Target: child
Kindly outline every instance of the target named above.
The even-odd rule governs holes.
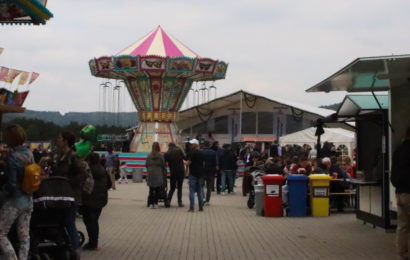
[[[124,181],[126,183],[128,183],[127,174],[127,167],[125,161],[123,161],[122,163],[121,161],[120,170],[120,175],[119,184],[120,184]]]

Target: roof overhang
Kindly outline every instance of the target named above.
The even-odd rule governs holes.
[[[325,92],[336,91],[359,92],[382,91],[386,91],[393,87],[408,86],[410,79],[410,54],[405,55],[398,55],[358,58],[349,64],[321,82],[306,90],[306,92]]]
[[[46,8],[47,0],[0,0],[0,24],[4,24],[8,25],[19,24],[21,25],[26,24],[35,24],[33,25],[45,24],[47,20],[53,17],[53,14]]]
[[[356,117],[374,113],[381,110],[387,110],[389,106],[389,98],[387,94],[379,94],[374,96],[372,95],[361,95],[356,94],[352,95],[347,95],[342,102],[337,112],[337,117],[349,118],[350,117]]]

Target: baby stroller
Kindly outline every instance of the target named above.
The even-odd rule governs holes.
[[[165,186],[162,186],[158,195],[158,202],[164,202],[164,206],[167,208],[170,207],[170,203],[168,199],[167,185],[163,185]],[[147,207],[149,207],[152,203],[152,199],[149,194],[147,200]]]
[[[260,166],[256,167],[252,167],[250,170],[250,178],[249,182],[251,183],[250,188],[249,197],[247,203],[248,208],[252,209],[254,207],[255,203],[255,192],[254,185],[259,184],[257,183],[262,183],[262,176],[265,175],[265,171],[263,166]]]
[[[31,241],[29,259],[71,259],[73,256],[70,245],[70,240],[66,229],[64,225],[64,221],[69,209],[73,206],[75,200],[73,191],[67,178],[58,176],[53,176],[43,180],[38,191],[33,196],[34,207],[30,225],[30,233]]]

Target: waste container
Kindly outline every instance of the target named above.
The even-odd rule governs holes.
[[[254,186],[255,194],[255,205],[256,215],[258,216],[262,216],[265,214],[263,213],[264,207],[264,185],[260,184]]]
[[[262,178],[264,186],[264,217],[280,217],[283,215],[282,204],[282,193],[281,189],[285,178],[281,175],[275,174],[269,175],[264,175]]]
[[[143,177],[142,175],[143,169],[141,168],[133,168],[132,176],[133,180],[134,183],[138,183],[143,181]]]
[[[310,182],[310,192],[312,212],[312,216],[317,217],[325,216],[329,216],[329,185],[331,177],[326,174],[312,174],[309,176]]]
[[[309,178],[302,174],[297,174],[293,175],[287,175],[288,195],[288,216],[293,217],[302,217],[306,216],[306,207],[307,209],[306,201],[308,182]]]

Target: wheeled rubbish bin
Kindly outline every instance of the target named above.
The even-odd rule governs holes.
[[[302,174],[287,175],[288,195],[288,216],[293,217],[302,217],[306,216],[307,202],[306,204],[307,197],[308,177]]]
[[[285,178],[281,175],[275,174],[269,174],[262,177],[264,188],[264,217],[280,217],[283,215],[282,204],[282,186]]]
[[[310,192],[312,212],[312,216],[317,217],[329,216],[329,186],[331,178],[328,174],[312,174],[309,176],[310,184]]]

